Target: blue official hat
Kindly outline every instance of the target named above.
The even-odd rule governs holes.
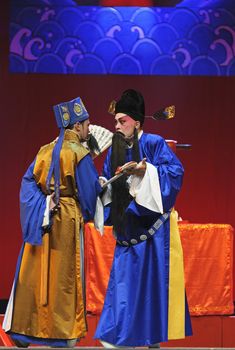
[[[54,181],[55,201],[57,205],[59,203],[60,193],[60,153],[62,146],[64,138],[65,128],[78,122],[80,123],[88,119],[89,115],[80,97],[78,97],[70,101],[61,103],[57,105],[53,106],[53,109],[55,114],[57,125],[60,129],[60,133],[52,152],[52,158],[48,174],[46,181],[46,186],[49,193],[50,193],[50,186],[52,177],[54,176]]]
[[[82,122],[89,118],[89,115],[80,97],[79,97],[67,102],[63,102],[59,104],[54,106],[53,109],[55,114],[57,125],[60,128],[66,128],[67,126],[75,124],[77,122]]]

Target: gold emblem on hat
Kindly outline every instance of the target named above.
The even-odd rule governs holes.
[[[74,103],[74,113],[78,116],[80,116],[82,113],[82,108],[81,104],[77,103]]]
[[[64,121],[68,121],[70,118],[69,114],[70,113],[66,112],[65,113],[64,112],[62,116],[64,120]]]

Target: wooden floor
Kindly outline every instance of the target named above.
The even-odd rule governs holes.
[[[177,349],[193,349],[197,350],[202,349],[230,349],[235,348],[235,316],[200,316],[198,317],[192,317],[193,336],[188,337],[182,340],[177,340],[161,343],[161,347],[165,350],[174,348]],[[83,338],[77,345],[76,348],[81,349],[103,349],[99,341],[93,339],[98,320],[98,316],[87,315],[88,329],[87,337]],[[8,349],[14,349],[15,347],[9,337],[2,331],[2,337],[0,337],[0,348]],[[48,348],[44,347],[31,346],[34,350],[39,349]],[[0,322],[3,319],[3,315],[0,315]],[[146,350],[147,348],[141,348]]]

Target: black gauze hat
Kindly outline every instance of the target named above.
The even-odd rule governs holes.
[[[145,106],[144,99],[141,93],[133,89],[128,89],[123,92],[121,98],[116,102],[115,107],[115,114],[120,113],[124,113],[131,117],[133,119],[140,122],[141,125],[143,125],[145,116]]]

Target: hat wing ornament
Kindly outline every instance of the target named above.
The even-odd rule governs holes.
[[[152,118],[156,120],[166,120],[171,119],[175,117],[175,107],[176,106],[172,105],[170,106],[169,106],[159,110],[152,115],[154,116],[149,116]]]

